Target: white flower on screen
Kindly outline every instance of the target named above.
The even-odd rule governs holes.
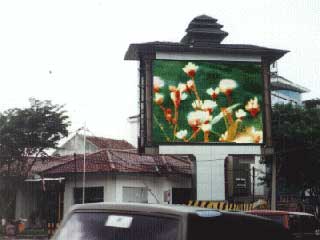
[[[185,67],[184,66],[183,70],[189,77],[194,78],[197,71],[199,67],[193,63],[192,62],[188,62],[187,66],[186,64]]]
[[[188,96],[188,94],[184,93],[187,91],[187,87],[186,84],[180,83],[179,82],[178,87],[177,87],[170,85],[169,88],[170,93],[170,97],[174,104],[177,109],[180,105],[181,101],[185,100]]]
[[[211,113],[213,110],[217,105],[218,104],[214,101],[210,100],[204,100],[203,104],[202,105],[202,110],[207,111],[209,111]]]
[[[237,84],[235,80],[229,79],[222,79],[221,81],[220,79],[219,87],[221,92],[222,92],[226,95],[231,95],[232,91],[237,87]]]
[[[153,79],[153,91],[155,92],[159,92],[160,89],[164,87],[164,82],[160,77],[156,76],[154,76]]]
[[[218,87],[214,89],[212,88],[210,88],[206,90],[207,94],[211,96],[213,100],[217,99],[218,96],[220,92],[220,88]]]
[[[200,110],[207,111],[211,113],[213,110],[217,105],[218,104],[214,101],[210,100],[203,100],[205,101],[199,100],[194,100],[192,103],[192,107],[196,110]]]
[[[240,109],[236,111],[235,114],[238,119],[242,120],[247,114],[243,109]]]
[[[244,133],[240,133],[234,140],[234,142],[239,143],[262,143],[263,139],[263,131],[259,130],[257,130],[253,127],[248,127]]]
[[[176,137],[179,139],[185,139],[188,133],[188,131],[186,130],[181,130],[176,133]]]
[[[228,131],[224,131],[226,132],[223,134],[222,133],[219,139],[220,142],[226,142],[228,139]]]
[[[208,111],[196,110],[197,111],[190,112],[187,117],[188,123],[193,129],[194,131],[197,127],[198,128],[203,124],[208,124],[211,122],[212,118]]]
[[[245,109],[249,112],[252,117],[256,117],[256,116],[260,111],[260,106],[259,106],[257,97],[253,97],[255,98],[249,100],[245,106]]]
[[[183,83],[179,83],[177,89],[181,92],[186,92],[187,90],[187,85]]]
[[[194,80],[188,80],[187,83],[187,89],[190,91],[194,91],[195,89],[195,85]]]
[[[156,92],[154,96],[154,101],[157,105],[161,105],[163,103],[164,99],[164,98],[163,94],[161,94],[157,92]]]
[[[196,110],[202,110],[203,104],[204,103],[200,100],[194,100],[192,103],[192,107]]]
[[[208,123],[206,124],[201,124],[200,127],[203,132],[210,132],[212,128],[212,124]]]

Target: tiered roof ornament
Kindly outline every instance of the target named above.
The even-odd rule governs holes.
[[[228,33],[220,29],[224,26],[218,23],[217,24],[217,19],[211,17],[206,15],[202,15],[197,17],[196,17],[191,21],[186,30],[187,34],[182,38],[181,43],[191,45],[200,46],[204,46],[220,44],[225,37],[228,36]]]
[[[269,62],[274,62],[288,52],[285,50],[268,48],[249,44],[227,44],[221,43],[228,33],[222,30],[223,25],[219,24],[216,19],[206,15],[201,15],[194,18],[189,24],[185,35],[180,42],[162,42],[158,41],[141,43],[136,43],[130,44],[129,48],[126,53],[125,58],[127,60],[141,60],[144,56],[153,57],[155,58],[157,52],[163,52],[188,53],[223,54],[231,54],[255,56],[263,58]]]

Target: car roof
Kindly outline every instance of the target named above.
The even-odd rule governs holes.
[[[309,213],[303,212],[293,212],[277,210],[250,210],[245,212],[251,214],[255,214],[260,215],[258,214],[265,215],[291,215],[308,216],[314,216],[314,215]]]
[[[246,211],[246,213],[253,214],[274,215],[286,215],[290,213],[286,211],[274,210],[249,210],[251,211]]]
[[[74,205],[70,211],[93,210],[111,210],[122,211],[139,212],[162,213],[179,215],[183,215],[192,213],[196,214],[204,211],[208,212],[208,211],[217,213],[221,212],[216,210],[212,209],[182,205],[162,204],[154,204],[132,203],[122,203],[103,202],[99,203],[78,204]]]
[[[200,207],[188,206],[184,205],[166,204],[157,204],[135,203],[122,203],[104,202],[99,203],[77,204],[70,209],[69,213],[79,211],[116,211],[132,212],[164,214],[181,216],[192,215],[216,217],[221,215],[238,216],[253,219],[259,220],[264,219],[259,216],[250,215],[250,214],[243,212],[226,211],[222,211],[214,209]]]
[[[289,212],[290,215],[294,215],[307,216],[314,216],[314,215],[309,213],[303,212]]]

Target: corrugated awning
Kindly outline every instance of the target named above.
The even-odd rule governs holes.
[[[61,182],[61,181],[65,180],[65,177],[60,177],[56,178],[44,178],[28,179],[23,180],[26,182],[34,182],[49,181],[57,181]]]

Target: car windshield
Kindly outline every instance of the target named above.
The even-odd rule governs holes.
[[[152,240],[176,240],[178,237],[178,227],[179,223],[178,219],[166,217],[139,215],[130,215],[107,213],[97,213],[79,212],[71,215],[71,216],[57,234],[54,239],[59,240],[103,240]]]

